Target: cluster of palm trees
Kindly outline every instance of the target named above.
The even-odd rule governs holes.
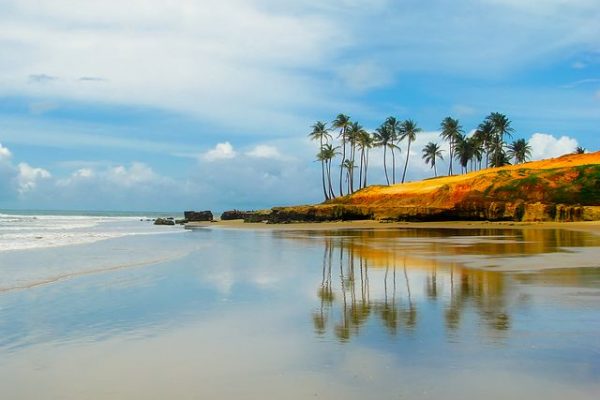
[[[518,139],[509,144],[505,141],[506,137],[511,137],[514,130],[511,126],[511,122],[504,114],[493,112],[487,116],[471,135],[466,135],[459,121],[447,116],[441,123],[441,131],[440,136],[449,143],[449,164],[448,175],[454,174],[453,161],[457,160],[460,165],[462,173],[489,167],[498,167],[510,164],[512,159],[516,164],[526,162],[531,156],[531,148],[525,139]],[[435,172],[435,159],[441,157],[441,150],[433,143],[429,143],[423,151],[423,157],[427,163],[432,165]],[[437,151],[440,151],[436,158]]]
[[[353,122],[350,117],[340,113],[331,123],[330,129],[325,122],[317,121],[308,136],[320,144],[317,159],[321,164],[323,194],[326,200],[336,198],[332,175],[333,160],[341,154],[341,161],[339,165],[338,188],[337,193],[340,197],[367,186],[367,181],[370,149],[380,146],[383,150],[383,161],[384,173],[387,185],[396,184],[396,153],[400,153],[402,144],[406,144],[406,155],[402,172],[401,183],[405,182],[412,144],[421,130],[413,120],[409,119],[402,121],[390,116],[371,134],[357,122]],[[520,163],[527,161],[531,155],[531,148],[525,139],[518,139],[507,145],[505,138],[512,135],[511,121],[503,114],[495,112],[487,116],[472,134],[466,135],[458,119],[447,117],[441,123],[441,138],[449,142],[449,175],[454,174],[454,159],[458,162],[463,173],[477,169],[502,166],[511,162]],[[431,166],[437,177],[437,160],[443,160],[443,151],[438,143],[429,142],[422,151],[422,156],[426,163]],[[388,150],[391,154],[391,175],[388,171]]]

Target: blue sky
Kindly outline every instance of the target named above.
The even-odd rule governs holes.
[[[410,162],[409,180],[431,176],[431,170],[420,161],[420,148],[430,140],[437,140],[439,122],[448,115],[458,118],[467,130],[475,127],[491,110],[506,113],[513,122],[516,137],[530,139],[537,159],[570,152],[577,144],[594,151],[600,147],[600,2],[594,0],[387,1],[383,0],[302,1],[247,0],[163,1],[151,0],[87,2],[60,0],[17,1],[0,0],[0,208],[150,210],[260,208],[280,204],[306,203],[320,200],[319,165],[313,162],[316,149],[305,137],[315,120],[329,121],[342,111],[372,130],[389,115],[416,120],[423,129]],[[374,152],[370,182],[383,182],[380,156]]]

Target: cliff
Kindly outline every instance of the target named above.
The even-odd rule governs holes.
[[[442,220],[569,221],[600,220],[600,152],[577,155],[571,154],[557,158],[473,172],[468,174],[437,178],[388,186],[372,186],[349,195],[319,205],[273,208],[269,218],[271,222],[348,220],[363,219],[430,221]]]

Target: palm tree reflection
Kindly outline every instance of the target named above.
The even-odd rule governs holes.
[[[313,311],[313,321],[315,332],[322,337],[331,332],[338,341],[345,342],[358,335],[370,320],[377,323],[368,324],[370,329],[377,326],[381,327],[392,337],[402,334],[414,334],[419,326],[419,309],[427,301],[434,303],[439,313],[436,317],[449,336],[460,329],[464,313],[472,313],[477,316],[479,324],[492,333],[510,330],[510,317],[506,310],[506,289],[503,275],[492,271],[469,270],[453,264],[444,264],[434,260],[416,259],[408,253],[395,250],[386,251],[366,245],[367,241],[349,237],[326,236],[324,240],[321,281],[317,293],[320,302],[318,310]]]

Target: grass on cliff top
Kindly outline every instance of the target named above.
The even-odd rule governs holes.
[[[465,198],[496,201],[515,201],[520,199],[527,202],[534,202],[596,205],[600,205],[600,152],[581,155],[567,155],[559,158],[497,168],[492,168],[461,175],[434,178],[389,186],[382,185],[370,186],[355,193],[330,201],[329,204],[344,204],[367,205],[376,202],[381,205],[392,206],[400,200],[403,204],[414,201],[414,205],[428,206],[430,202],[443,203],[449,207]],[[444,193],[451,193],[447,197]]]

